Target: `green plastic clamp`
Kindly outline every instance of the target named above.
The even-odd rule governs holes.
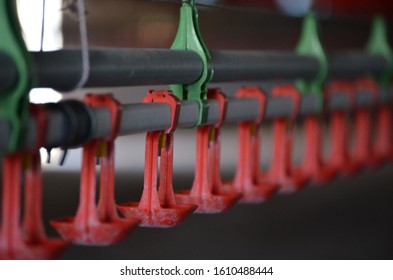
[[[380,16],[375,16],[372,23],[371,31],[366,48],[368,53],[374,55],[379,55],[384,57],[387,63],[387,69],[381,75],[373,77],[377,80],[381,87],[381,96],[380,94],[381,101],[385,101],[391,98],[390,93],[391,84],[391,80],[393,76],[393,52],[389,44],[387,32],[387,25],[384,17]]]
[[[9,56],[13,61],[16,67],[18,79],[13,88],[4,92],[0,92],[0,119],[7,120],[10,124],[10,136],[8,146],[8,152],[13,152],[17,149],[25,131],[29,113],[28,112],[29,99],[28,95],[29,91],[32,87],[32,76],[30,72],[32,68],[30,58],[21,34],[21,30],[17,16],[15,0],[0,0],[0,51]]]
[[[198,102],[200,110],[198,122],[197,126],[204,124],[207,119],[209,105],[207,101],[207,91],[209,82],[212,80],[213,72],[210,66],[211,56],[202,38],[199,27],[198,18],[198,12],[194,0],[188,0],[190,1],[183,0],[181,9],[180,10],[180,16],[178,30],[174,41],[172,45],[171,49],[182,50],[191,50],[198,54],[202,61],[203,67],[202,73],[198,80],[192,84],[184,85],[171,85],[171,88],[174,94],[181,100],[192,100]]]
[[[300,39],[296,48],[296,53],[302,55],[306,55],[315,57],[319,62],[320,66],[319,71],[315,77],[309,80],[297,80],[296,85],[297,89],[303,94],[312,94],[318,96],[318,105],[321,112],[323,109],[323,104],[324,100],[323,93],[323,88],[325,81],[327,77],[328,69],[328,64],[326,55],[319,38],[319,29],[317,19],[315,14],[311,12],[304,17],[301,35]]]

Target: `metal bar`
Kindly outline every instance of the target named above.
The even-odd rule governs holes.
[[[86,87],[103,87],[169,84],[188,84],[197,80],[202,70],[202,64],[198,56],[193,52],[162,49],[128,49],[98,48],[90,50],[90,72]],[[273,79],[288,79],[309,78],[317,73],[319,65],[317,60],[309,56],[301,56],[290,52],[242,51],[212,51],[212,67],[214,71],[213,82],[246,81],[251,81]],[[71,91],[79,81],[81,73],[80,50],[76,49],[65,49],[52,52],[32,52],[36,65],[34,72],[38,79],[37,87],[47,87],[62,91]],[[388,66],[383,57],[369,55],[363,52],[350,51],[344,53],[330,54],[329,59],[329,77],[334,78],[350,78],[361,75],[370,74],[380,74]],[[17,78],[11,62],[5,56],[0,54],[0,92],[3,92],[13,84]]]

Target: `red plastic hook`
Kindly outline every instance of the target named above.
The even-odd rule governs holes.
[[[300,171],[309,176],[311,181],[316,184],[321,184],[328,183],[336,177],[342,166],[344,164],[343,170],[349,168],[349,165],[344,165],[348,162],[347,150],[348,148],[348,132],[347,132],[345,116],[342,112],[334,112],[331,116],[331,120],[332,124],[331,129],[331,155],[325,162],[323,159],[323,150],[322,146],[323,142],[320,117],[314,115],[306,117],[304,121],[305,140],[304,145],[305,150],[304,155],[303,162],[297,170]],[[331,95],[340,90],[348,95],[352,106],[353,106],[354,90],[350,84],[340,81],[336,81],[329,85],[325,94],[325,98],[328,102]]]
[[[348,122],[350,113],[346,113],[342,111],[335,111],[330,114],[330,125],[329,132],[331,145],[330,156],[324,161],[324,165],[331,169],[336,174],[341,172],[346,173],[351,173],[354,167],[352,166],[349,155],[349,128]],[[353,83],[344,81],[333,81],[325,88],[325,94],[326,102],[328,102],[333,94],[345,94],[348,96],[351,110],[353,110],[355,105],[355,88]]]
[[[110,245],[124,238],[132,229],[138,225],[140,221],[137,219],[128,219],[120,218],[117,213],[114,194],[114,142],[117,135],[120,123],[122,111],[121,105],[115,100],[111,94],[94,95],[89,94],[84,99],[85,103],[93,107],[101,107],[108,108],[112,115],[112,132],[106,139],[94,140],[86,144],[83,149],[83,156],[79,207],[75,217],[68,217],[51,221],[51,225],[56,229],[63,238],[74,243],[84,245]],[[95,202],[96,191],[95,160],[98,152],[101,166],[100,179],[100,197],[97,207]]]
[[[297,171],[302,172],[307,176],[309,176],[311,182],[315,184],[323,184],[327,183],[331,181],[336,177],[337,173],[336,169],[330,166],[323,163],[322,154],[323,150],[322,149],[323,140],[322,135],[322,128],[320,118],[319,116],[309,116],[304,119],[305,140],[304,145],[304,149],[305,149],[303,162]]]
[[[239,123],[238,133],[239,137],[239,158],[236,173],[234,180],[225,184],[225,188],[237,191],[243,194],[240,202],[245,203],[257,203],[262,202],[271,197],[278,188],[278,185],[273,183],[258,183],[259,169],[260,145],[260,125],[264,117],[266,101],[266,95],[257,87],[242,87],[236,94],[236,98],[252,98],[257,100],[259,105],[259,113],[256,119],[252,121]]]
[[[355,112],[354,119],[354,141],[353,148],[350,152],[350,157],[352,169],[349,174],[355,173],[367,165],[373,160],[375,160],[373,152],[372,137],[372,112],[370,108],[364,107],[358,107]],[[366,91],[372,94],[374,103],[378,102],[379,95],[379,91],[378,86],[374,80],[367,78],[362,78],[355,81],[354,84],[356,91]]]
[[[375,130],[375,135],[374,139],[370,139],[370,152],[369,159],[367,164],[372,167],[377,167],[389,159],[389,154],[393,151],[391,146],[392,136],[392,110],[391,105],[384,103],[379,103],[374,112],[370,109],[368,110],[369,118],[375,113],[374,119],[376,123]],[[379,101],[380,93],[378,83],[374,80],[370,78],[364,78],[357,81],[358,90],[368,91],[372,94],[374,103],[376,105]],[[370,119],[370,126],[371,124],[372,119]],[[367,112],[362,113],[367,115]]]
[[[273,158],[270,167],[268,171],[259,175],[259,183],[271,183],[280,185],[280,191],[286,193],[295,191],[300,189],[308,182],[309,178],[307,174],[305,174],[301,171],[295,171],[291,168],[292,166],[293,128],[292,130],[293,123],[300,109],[301,99],[301,95],[293,85],[282,85],[272,88],[272,96],[278,97],[281,96],[292,98],[294,107],[293,113],[290,119],[284,118],[278,118],[273,121],[273,134],[274,138],[273,151]]]
[[[191,190],[180,191],[176,193],[176,200],[181,203],[196,204],[198,207],[195,212],[198,213],[219,213],[229,209],[241,198],[241,193],[234,191],[225,191],[221,180],[220,169],[220,142],[219,137],[220,131],[220,127],[226,115],[227,99],[225,95],[218,89],[208,89],[208,98],[216,100],[220,106],[220,118],[218,123],[214,125],[208,125],[197,128],[196,166],[194,182]]]
[[[146,136],[144,185],[142,196],[140,202],[130,202],[118,206],[118,208],[126,217],[131,218],[135,217],[142,220],[141,226],[150,227],[171,227],[180,223],[196,209],[197,205],[181,204],[177,204],[174,193],[172,184],[173,166],[173,133],[176,128],[178,122],[180,106],[180,101],[169,91],[150,91],[143,99],[143,103],[164,103],[169,105],[171,109],[171,125],[166,131],[148,132]],[[157,192],[157,169],[159,153],[161,154],[160,167],[160,184]]]
[[[393,133],[392,128],[393,122],[392,118],[393,113],[392,106],[385,103],[386,104],[381,104],[378,108],[376,119],[377,124],[376,131],[376,137],[373,146],[373,157],[370,163],[372,167],[377,167],[389,160],[391,154],[393,154],[392,141],[393,141],[392,134]]]
[[[46,137],[47,117],[46,111],[42,105],[31,105],[30,111],[37,121],[37,138],[35,147],[24,153],[10,155],[5,158],[3,164],[2,226],[0,232],[0,259],[53,259],[58,257],[66,248],[69,244],[62,240],[55,238],[49,238],[46,236],[41,214],[42,212],[42,185],[41,162],[39,150]],[[23,225],[20,224],[21,194],[21,175],[24,174],[24,210]],[[23,167],[25,161],[27,168]]]

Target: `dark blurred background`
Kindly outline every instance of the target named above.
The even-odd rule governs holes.
[[[393,202],[393,164],[376,170],[365,170],[358,175],[350,178],[340,178],[331,184],[317,187],[310,186],[297,193],[289,195],[278,195],[261,205],[236,205],[231,211],[218,215],[193,215],[181,225],[171,229],[139,228],[117,245],[106,247],[91,247],[73,246],[63,255],[66,259],[391,259],[393,255]],[[372,15],[376,12],[385,12],[389,17],[392,10],[391,1],[344,1],[332,0],[310,1],[305,0],[229,1],[200,1],[199,15],[202,34],[209,49],[274,50],[291,50],[295,48],[300,31],[301,17],[311,7],[317,10],[321,18],[321,36],[326,52],[364,48],[367,40]],[[90,46],[140,48],[169,48],[176,33],[180,2],[116,0],[87,0],[88,37]],[[71,151],[64,166],[59,168],[55,163],[59,152],[54,150],[52,165],[44,164],[44,221],[74,214],[78,203],[80,158],[80,149]],[[118,203],[139,200],[143,184],[144,144],[144,135],[133,135],[119,138],[116,143],[116,194]],[[178,189],[191,188],[195,158],[195,129],[176,131],[175,145],[174,186]],[[78,23],[70,12],[60,12],[58,7],[52,10],[57,25],[47,25],[45,50],[79,46]],[[232,179],[237,161],[237,136],[235,127],[225,127],[222,137],[222,175],[225,180]],[[138,102],[150,87],[133,87],[109,89],[91,89],[65,94],[62,98],[81,98],[85,92],[113,92],[120,101],[125,103]],[[266,124],[263,129],[263,136],[261,167],[269,164],[272,141],[270,127]],[[231,97],[242,83],[219,85]],[[301,133],[297,132],[295,159],[300,160],[302,151]],[[277,81],[265,81],[256,83],[264,88]],[[20,7],[29,7],[28,1],[20,1]],[[51,32],[55,38],[51,45],[49,37]],[[48,233],[55,235],[54,231],[48,227]],[[37,96],[43,97],[48,96],[41,92]],[[31,7],[29,17],[33,18]],[[32,31],[26,32],[26,38]]]

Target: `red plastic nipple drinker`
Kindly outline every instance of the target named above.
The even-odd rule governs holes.
[[[142,196],[140,202],[131,202],[119,205],[118,208],[127,218],[136,218],[141,220],[141,226],[150,227],[171,227],[177,225],[187,218],[197,207],[196,205],[184,204],[179,204],[176,202],[172,184],[173,168],[173,133],[176,128],[178,122],[180,106],[180,101],[169,91],[151,91],[143,98],[143,103],[164,103],[170,106],[171,112],[171,125],[167,130],[163,131],[148,132],[146,136],[144,185]],[[160,166],[160,183],[157,191],[158,156],[161,155]]]
[[[257,87],[242,87],[236,94],[236,98],[251,98],[256,99],[258,103],[259,113],[255,120],[239,123],[238,130],[239,139],[238,164],[234,180],[225,184],[225,187],[239,192],[243,195],[240,201],[242,203],[259,203],[264,201],[271,197],[278,188],[278,184],[267,182],[259,183],[260,143],[260,125],[264,117],[266,101],[266,95]]]
[[[353,174],[360,171],[363,168],[372,163],[372,160],[376,160],[378,158],[374,158],[373,142],[372,135],[372,109],[368,108],[365,106],[360,106],[356,108],[354,119],[354,140],[353,147],[350,151],[350,163],[353,168],[346,173]],[[378,86],[372,79],[364,78],[360,78],[362,79],[357,79],[354,83],[356,89],[357,95],[362,91],[366,92],[372,95],[372,97],[374,104],[378,102],[379,95]]]
[[[53,259],[58,257],[67,247],[69,243],[57,238],[48,238],[45,233],[45,229],[42,219],[42,184],[41,161],[39,151],[46,137],[47,119],[46,111],[42,105],[31,105],[30,110],[37,122],[37,138],[35,147],[26,152],[6,156],[3,162],[2,215],[2,220],[0,232],[0,259]],[[22,174],[24,174],[24,211],[23,224],[20,223],[21,205],[21,196]]]
[[[351,173],[354,168],[351,163],[349,153],[349,132],[350,128],[349,125],[350,113],[339,110],[337,110],[330,113],[329,114],[330,119],[329,132],[330,152],[328,157],[324,161],[324,166],[328,166],[337,176],[340,172],[345,174]],[[325,92],[326,103],[328,104],[334,94],[343,94],[347,95],[349,102],[350,112],[353,111],[355,103],[355,87],[351,82],[339,81],[333,81],[326,87]]]
[[[278,184],[280,187],[280,192],[287,193],[293,192],[298,190],[305,186],[309,179],[309,176],[301,171],[293,171],[292,166],[293,129],[293,125],[300,109],[301,96],[297,89],[291,85],[281,85],[273,88],[271,94],[275,97],[288,97],[292,99],[294,108],[292,116],[288,119],[283,117],[278,118],[273,121],[273,158],[269,170],[260,174],[259,179],[259,183],[265,183]]]
[[[119,241],[125,237],[130,231],[138,225],[140,221],[137,219],[125,219],[118,216],[115,202],[114,191],[115,176],[114,163],[114,142],[118,133],[121,118],[122,108],[120,104],[113,98],[111,94],[95,95],[90,94],[85,97],[85,103],[93,107],[108,108],[112,115],[112,130],[111,135],[104,139],[95,139],[86,144],[83,149],[83,157],[79,206],[75,217],[68,217],[51,221],[51,225],[55,228],[64,239],[76,244],[85,245],[109,245]],[[100,194],[98,206],[96,204],[96,180],[95,161],[97,155],[99,157],[101,166],[100,175]]]
[[[191,190],[178,191],[175,196],[177,201],[181,203],[196,204],[198,207],[195,212],[198,213],[219,213],[229,209],[241,198],[241,193],[234,191],[224,191],[220,173],[220,127],[225,117],[226,113],[227,97],[218,89],[209,89],[207,95],[209,99],[215,100],[219,103],[220,109],[220,118],[217,124],[213,125],[207,125],[197,128],[196,166],[194,182]]]

